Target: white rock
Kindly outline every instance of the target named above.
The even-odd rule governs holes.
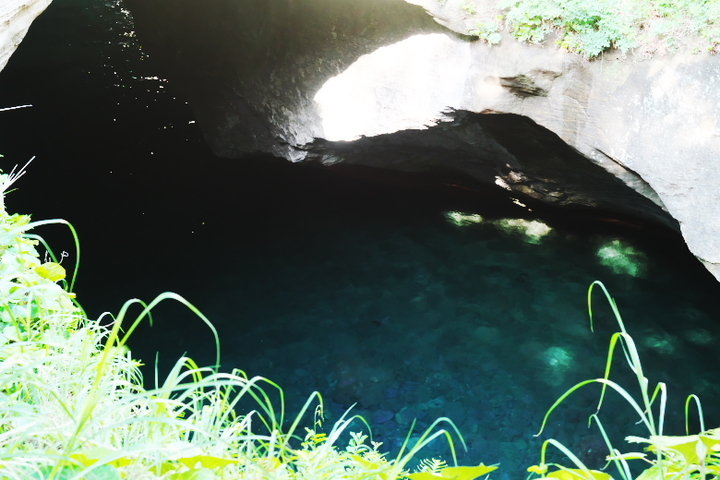
[[[45,10],[52,0],[0,0],[0,71],[4,68],[12,54],[24,38],[32,22]]]

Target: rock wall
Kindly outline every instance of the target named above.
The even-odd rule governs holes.
[[[481,182],[495,184],[525,198],[566,206],[589,206],[659,222],[680,229],[693,253],[720,279],[720,216],[713,214],[720,195],[720,136],[716,122],[720,115],[720,58],[688,54],[650,59],[605,57],[593,63],[550,46],[525,46],[507,38],[494,47],[460,34],[467,29],[460,0],[412,0],[427,7],[447,28],[437,24],[424,8],[398,0],[214,0],[128,0],[142,42],[163,65],[171,82],[190,101],[211,148],[220,156],[238,158],[249,152],[268,152],[295,161],[313,158],[327,164],[347,162],[414,171],[442,167],[463,171]]]
[[[4,68],[12,54],[25,36],[33,20],[45,10],[52,0],[3,0],[0,4],[0,71]]]
[[[344,71],[361,56],[421,32],[445,30],[420,9],[399,0],[318,0],[308,1],[286,0],[253,1],[245,0],[197,0],[157,1],[135,0],[126,2],[132,12],[142,42],[165,66],[172,82],[189,100],[212,148],[219,156],[234,157],[253,151],[269,152],[293,160],[303,159],[306,153],[295,148],[323,137],[322,121],[312,96],[331,77]]]

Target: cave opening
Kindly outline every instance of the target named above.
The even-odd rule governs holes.
[[[717,317],[720,287],[684,246],[678,234],[666,227],[602,211],[557,209],[526,201],[498,187],[486,188],[457,173],[435,170],[423,173],[384,171],[361,165],[294,164],[260,154],[237,160],[219,159],[208,150],[188,105],[178,97],[131,33],[127,14],[118,3],[56,0],[35,24],[0,76],[0,107],[32,103],[32,107],[0,113],[2,168],[37,157],[7,203],[11,210],[41,218],[66,218],[79,230],[83,255],[77,294],[90,316],[117,310],[129,297],[147,300],[164,291],[177,291],[201,310],[216,324],[222,339],[222,365],[273,379],[285,389],[290,410],[297,409],[314,389],[323,393],[329,422],[352,405],[373,424],[375,438],[395,450],[415,417],[422,427],[441,415],[455,420],[470,447],[459,459],[467,463],[500,463],[511,476],[536,462],[541,439],[532,438],[546,408],[571,384],[602,373],[608,336],[615,331],[607,305],[599,305],[596,334],[588,331],[585,290],[593,280],[602,280],[616,299],[632,333],[638,334],[651,381],[667,381],[671,392],[669,424],[676,429],[682,422],[681,402],[691,391],[710,400],[720,392],[720,380],[710,364],[720,333]],[[142,325],[130,345],[146,363],[150,382],[156,350],[162,372],[185,352],[203,365],[214,362],[213,339],[206,327],[182,307],[165,302],[155,313],[155,326]],[[598,441],[585,425],[597,392],[582,395],[556,417],[547,433],[577,447]],[[45,235],[56,250],[73,252],[68,233],[51,226]],[[611,402],[606,408],[616,412],[605,428],[633,425],[629,409]],[[720,423],[720,410],[707,402],[708,425]],[[426,456],[448,454],[442,444]]]

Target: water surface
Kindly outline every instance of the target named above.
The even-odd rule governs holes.
[[[222,369],[237,368],[272,379],[284,387],[291,411],[296,411],[313,390],[324,395],[328,425],[351,406],[371,422],[377,439],[394,452],[416,418],[416,434],[441,415],[451,418],[463,433],[469,450],[460,454],[463,463],[501,463],[504,477],[525,478],[524,468],[538,461],[540,440],[533,436],[551,402],[577,381],[602,375],[609,337],[617,328],[607,304],[597,295],[596,333],[590,333],[585,292],[593,280],[603,281],[617,301],[629,332],[635,337],[651,382],[666,381],[670,394],[669,426],[680,434],[682,402],[691,391],[704,398],[710,425],[720,424],[717,402],[720,374],[714,364],[720,331],[717,321],[719,287],[671,231],[601,214],[589,221],[581,212],[529,211],[500,192],[462,189],[425,177],[340,168],[311,168],[265,157],[230,160],[214,158],[207,150],[189,109],[137,44],[127,19],[117,5],[73,0],[54,0],[0,76],[1,106],[30,104],[34,107],[0,114],[0,144],[3,169],[38,156],[7,201],[10,209],[39,218],[62,217],[72,222],[80,232],[83,255],[77,294],[91,316],[118,309],[129,297],[147,300],[164,291],[176,291],[202,310],[216,325],[222,341]],[[135,354],[152,366],[158,350],[161,372],[183,353],[211,365],[215,354],[211,331],[183,307],[166,302],[156,310],[155,327],[142,326],[131,343]],[[587,387],[552,416],[547,433],[574,447],[592,466],[599,467],[597,430],[586,428],[600,389]],[[617,442],[627,433],[642,434],[632,410],[612,396],[601,417]],[[57,250],[72,250],[70,235],[51,226],[45,233]],[[632,378],[618,361],[613,374],[630,389]],[[426,455],[448,455],[445,446],[437,444]],[[548,235],[536,238],[522,233],[528,228]]]

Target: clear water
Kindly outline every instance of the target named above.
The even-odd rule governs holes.
[[[417,417],[416,435],[441,415],[453,420],[465,437],[468,449],[459,453],[461,463],[501,463],[504,478],[525,478],[525,467],[538,462],[541,439],[551,436],[573,447],[592,467],[599,467],[598,432],[585,426],[600,393],[597,386],[584,387],[553,415],[542,438],[534,438],[547,407],[573,383],[602,375],[609,337],[617,328],[606,302],[596,293],[596,333],[589,331],[586,292],[591,281],[603,280],[617,301],[630,333],[636,338],[649,380],[667,382],[671,400],[667,422],[673,433],[681,433],[683,400],[692,391],[704,399],[709,426],[720,425],[718,402],[720,375],[717,366],[719,285],[700,267],[673,232],[604,216],[584,221],[581,212],[528,211],[498,192],[467,191],[421,177],[354,169],[306,167],[268,158],[221,160],[209,154],[183,100],[174,97],[167,83],[132,38],[129,24],[116,5],[72,0],[55,0],[0,76],[1,106],[32,103],[34,107],[0,114],[0,151],[3,170],[36,154],[37,158],[8,201],[10,209],[40,218],[65,217],[80,230],[83,257],[77,292],[90,316],[115,311],[129,298],[151,299],[162,291],[177,291],[203,311],[215,324],[222,340],[222,366],[268,377],[284,387],[290,412],[296,412],[312,390],[324,395],[328,426],[351,405],[372,424],[375,437],[393,453]],[[214,362],[214,347],[209,329],[180,306],[165,302],[156,310],[155,327],[142,326],[131,343],[136,355],[152,365],[157,350],[161,372],[185,352],[205,365]],[[643,434],[631,409],[613,395],[600,416],[620,448],[625,434]],[[503,219],[537,220],[552,230],[537,240],[504,223]],[[50,226],[45,234],[57,250],[73,250],[69,234]],[[483,222],[458,226],[449,212],[481,215]],[[628,370],[618,361],[612,375],[635,393]],[[426,456],[448,455],[443,442],[428,448]]]

